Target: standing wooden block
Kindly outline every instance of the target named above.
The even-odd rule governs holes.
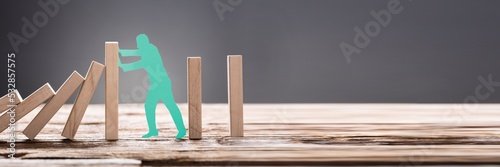
[[[65,103],[82,83],[84,79],[78,72],[74,71],[66,81],[62,85],[58,90],[55,95],[41,110],[24,130],[23,133],[32,141],[55,114]]]
[[[187,62],[188,70],[188,78],[187,76],[188,87],[189,121],[189,139],[202,139],[202,82],[201,61],[201,57],[188,57],[188,64]]]
[[[243,76],[242,59],[242,55],[231,55],[227,57],[228,71],[228,99],[230,115],[230,135],[233,137],[243,137]]]
[[[7,110],[7,109],[11,108],[11,105],[16,105],[23,101],[22,97],[20,95],[17,90],[14,91],[9,93],[0,98],[0,114]]]
[[[47,100],[56,94],[48,83],[43,86],[27,97],[23,102],[19,103],[15,109],[15,122],[22,118],[34,109]],[[10,121],[10,114],[11,113],[7,112],[1,116],[0,117],[0,132],[2,132],[9,127]]]
[[[118,140],[118,98],[119,87],[118,80],[119,71],[118,62],[118,48],[119,50],[118,42],[105,42],[105,63],[106,67],[105,82],[105,140]]]
[[[70,114],[66,123],[63,131],[61,135],[67,138],[72,140],[75,136],[84,114],[92,97],[100,78],[105,66],[97,62],[93,61],[90,66],[82,86],[76,99]]]

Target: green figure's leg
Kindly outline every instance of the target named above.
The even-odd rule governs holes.
[[[158,136],[158,131],[156,125],[156,107],[159,100],[158,96],[153,96],[157,93],[150,91],[149,90],[148,93],[145,103],[145,109],[147,122],[148,124],[149,132],[143,136],[141,137],[144,138],[149,138],[154,136]]]
[[[169,87],[167,91],[161,93],[164,93],[164,97],[162,99],[163,102],[169,111],[172,118],[175,124],[178,131],[178,134],[176,135],[176,139],[180,139],[184,137],[186,134],[186,129],[184,125],[182,116],[180,111],[175,101],[170,87]]]

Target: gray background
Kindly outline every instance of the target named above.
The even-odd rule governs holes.
[[[232,11],[224,13],[225,19],[221,22],[212,4],[213,0],[74,0],[61,7],[59,13],[48,22],[28,44],[22,44],[16,58],[17,87],[24,97],[48,81],[56,91],[74,69],[85,75],[91,61],[95,60],[104,63],[104,41],[120,41],[120,48],[135,48],[135,37],[141,33],[146,33],[160,50],[167,70],[173,82],[177,102],[186,102],[186,56],[203,56],[203,100],[208,103],[222,103],[227,101],[226,54],[244,54],[244,75],[245,101],[249,103],[268,103],[379,102],[462,103],[467,96],[474,95],[475,89],[480,84],[477,77],[492,74],[495,81],[500,81],[500,1],[494,0],[400,0],[404,9],[399,15],[393,15],[390,25],[384,28],[359,55],[353,55],[351,64],[347,62],[338,46],[343,41],[352,44],[355,33],[353,27],[358,26],[363,28],[367,22],[374,20],[369,11],[387,9],[387,0],[246,0]],[[25,16],[31,20],[34,13],[41,10],[36,1],[0,0],[1,26],[0,53],[5,56],[0,64],[0,69],[6,69],[6,55],[13,50],[6,36],[10,32],[21,34],[21,18]],[[142,102],[144,71],[120,72],[120,102]],[[102,78],[91,103],[104,103],[104,86]],[[480,102],[500,102],[500,93],[493,91],[492,96]],[[6,94],[7,81],[0,81],[1,94]],[[5,70],[1,71],[0,78],[7,78]],[[137,60],[127,58],[127,62]]]

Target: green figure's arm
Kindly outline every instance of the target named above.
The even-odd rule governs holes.
[[[122,59],[118,58],[118,63],[119,67],[121,67],[124,71],[125,72],[126,72],[142,68],[146,67],[145,66],[144,61],[142,61],[142,59],[136,62],[128,64],[123,64],[122,65],[121,60]]]
[[[130,56],[140,56],[138,52],[140,51],[138,50],[129,50],[119,49],[119,53],[123,56],[125,57]]]

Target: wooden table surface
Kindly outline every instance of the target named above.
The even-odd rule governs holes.
[[[462,165],[466,166],[487,164],[500,165],[500,104],[465,105],[461,104],[244,104],[244,129],[245,137],[239,138],[228,137],[229,133],[228,128],[229,116],[227,104],[203,104],[203,140],[188,140],[187,136],[181,140],[175,140],[176,131],[166,107],[158,104],[157,119],[160,136],[148,139],[140,138],[148,131],[142,104],[120,104],[119,119],[119,141],[104,141],[104,105],[91,105],[87,110],[74,141],[64,139],[60,135],[72,105],[65,105],[54,117],[38,136],[35,141],[28,140],[21,132],[41,108],[40,106],[17,123],[18,139],[16,146],[18,160],[6,159],[8,143],[0,142],[1,166],[49,165],[54,166],[88,165],[107,166],[176,165],[204,165],[225,166],[248,165],[372,165],[395,166],[436,165]],[[185,123],[188,124],[187,104],[179,104]],[[8,140],[9,131],[0,133],[2,141]]]

